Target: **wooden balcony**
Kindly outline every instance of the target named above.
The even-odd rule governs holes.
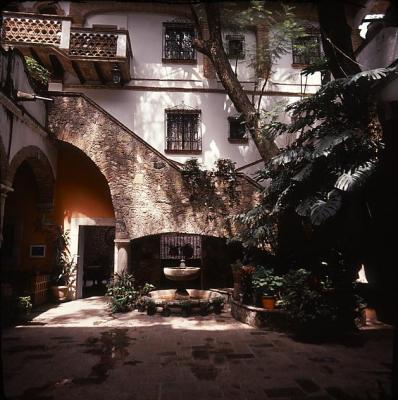
[[[120,71],[122,83],[130,80],[130,60],[132,56],[129,34],[127,30],[110,30],[87,28],[79,28],[71,27],[71,18],[49,15],[40,15],[27,13],[3,12],[3,23],[1,33],[1,40],[3,44],[19,48],[23,54],[35,58],[51,72],[54,79],[63,80],[65,72],[77,77],[82,84],[89,82],[99,82],[103,84],[112,84],[112,70],[117,66]]]

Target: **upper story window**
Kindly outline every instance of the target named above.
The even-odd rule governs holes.
[[[230,117],[228,118],[229,124],[229,139],[228,137],[229,142],[234,143],[246,143],[248,140],[247,129],[246,124],[243,118],[241,116],[239,117]]]
[[[165,151],[170,153],[177,152],[200,153],[202,150],[202,145],[200,127],[200,110],[183,110],[174,109],[170,110],[166,110],[166,147]]]
[[[193,63],[196,63],[196,52],[193,46],[193,41],[195,37],[195,29],[193,25],[185,23],[164,23],[163,48],[163,62]]]
[[[293,64],[304,65],[309,65],[319,61],[321,53],[320,46],[320,35],[316,33],[311,33],[304,36],[296,38],[292,40],[292,44]]]
[[[243,35],[226,35],[226,50],[229,58],[240,59],[244,59],[245,57],[245,39]]]

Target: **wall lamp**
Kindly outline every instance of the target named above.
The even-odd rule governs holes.
[[[112,69],[112,82],[117,85],[121,83],[121,72],[120,67],[116,64],[115,64]]]

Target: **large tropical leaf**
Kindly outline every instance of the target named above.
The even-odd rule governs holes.
[[[295,210],[296,210],[297,214],[303,217],[309,217],[311,212],[311,209],[314,204],[316,200],[314,197],[309,197],[304,200],[297,206]]]
[[[314,150],[312,154],[312,158],[316,159],[315,158],[323,156],[328,156],[332,151],[334,147],[342,143],[352,136],[354,132],[350,130],[347,130],[339,134],[333,135],[327,135],[317,139],[314,143]]]
[[[297,182],[301,182],[310,176],[311,173],[313,169],[313,164],[311,163],[309,164],[308,164],[300,170],[297,174],[293,176],[292,180]]]
[[[356,83],[361,79],[365,79],[369,81],[373,81],[381,79],[393,73],[397,73],[398,72],[398,68],[396,67],[392,67],[390,68],[379,68],[360,72],[347,79],[345,86],[349,86]]]
[[[374,160],[364,163],[366,164],[361,165],[355,169],[341,175],[337,180],[334,187],[343,191],[350,192],[364,185],[369,177],[370,177],[376,168],[376,164]]]
[[[270,163],[275,166],[285,165],[290,163],[293,161],[300,161],[303,155],[303,149],[301,148],[292,148],[294,149],[290,149],[284,150],[279,154],[271,159]]]
[[[328,195],[328,199],[326,201],[322,200],[317,200],[311,208],[310,217],[312,224],[318,226],[320,225],[328,219],[332,217],[337,213],[341,206],[341,197],[340,193],[336,190],[332,190]]]

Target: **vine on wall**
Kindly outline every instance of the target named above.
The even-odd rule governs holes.
[[[207,170],[202,168],[197,159],[190,159],[185,162],[182,169],[182,175],[185,182],[191,193],[190,200],[193,202],[202,202],[211,208],[220,201],[225,202],[223,194],[227,195],[229,205],[239,204],[238,179],[238,174],[235,168],[235,163],[228,159],[220,159],[216,161],[214,170]]]

